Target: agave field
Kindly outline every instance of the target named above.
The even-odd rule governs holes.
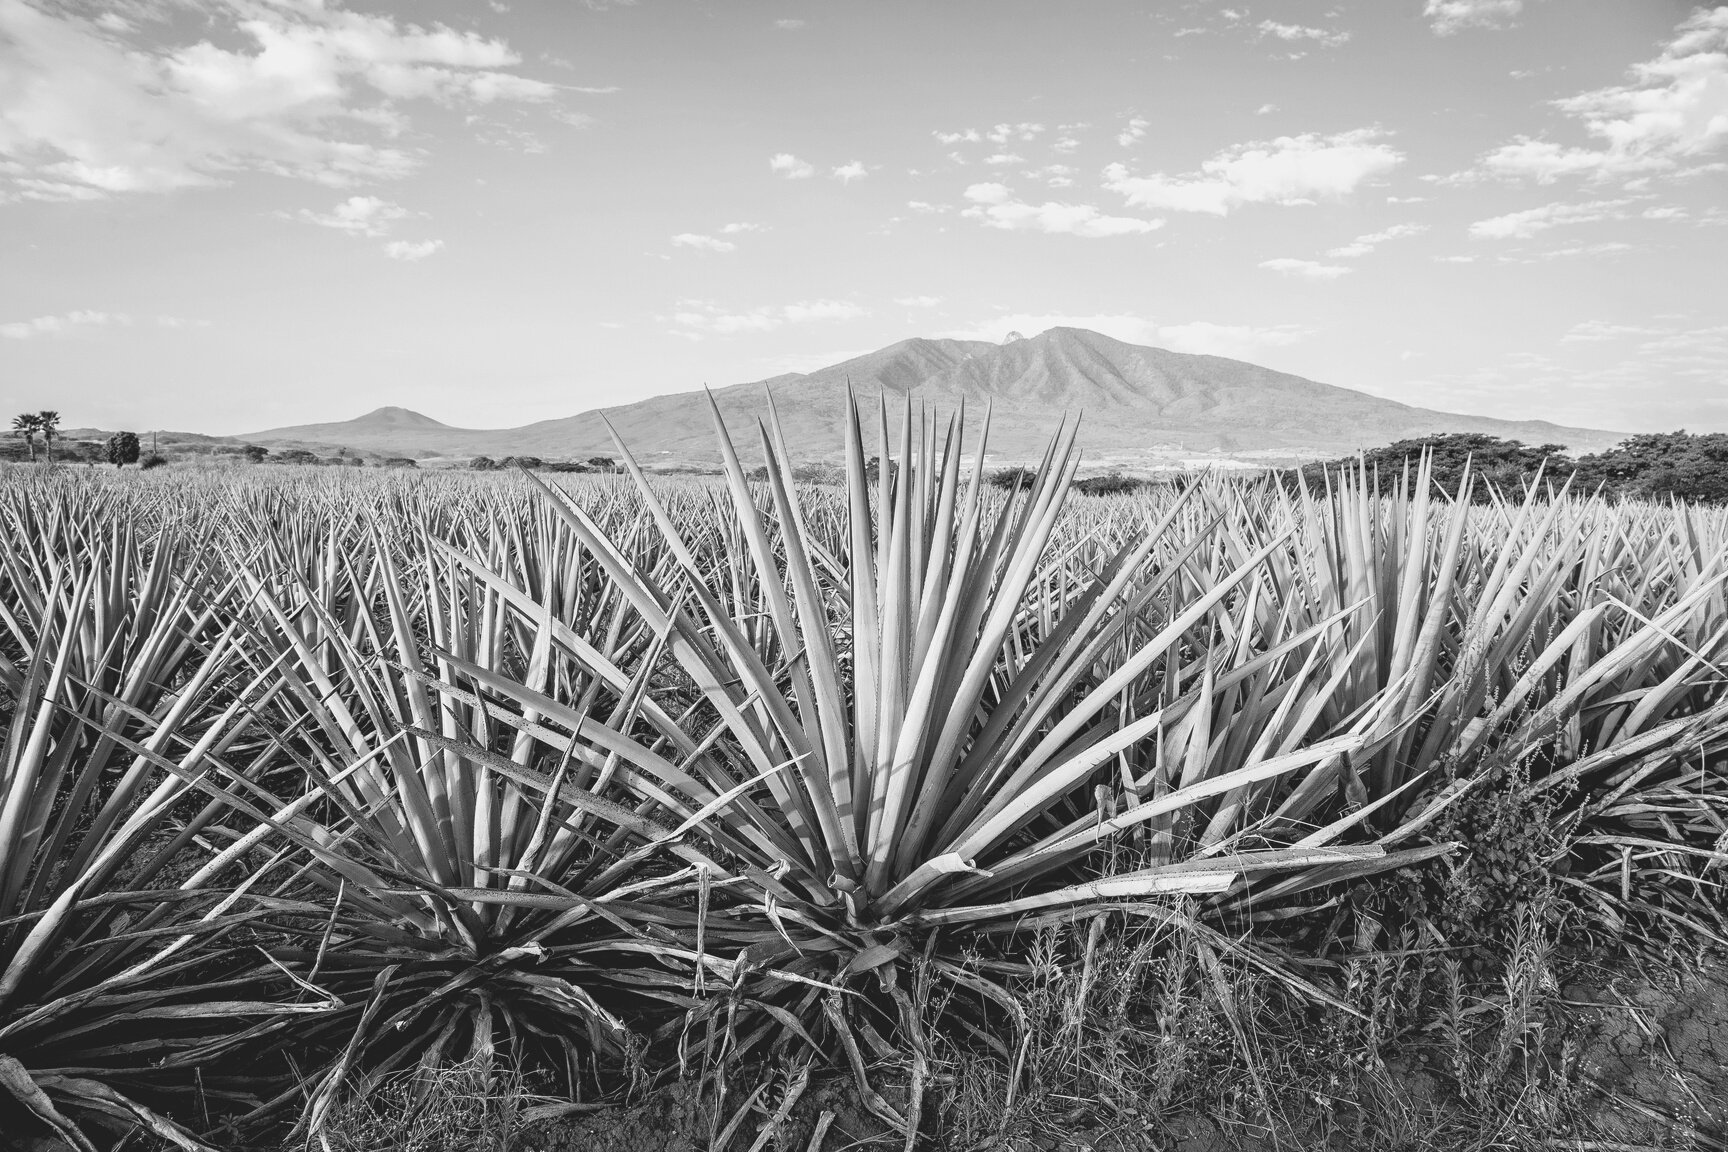
[[[1061,925],[1156,924],[1217,972],[1250,967],[1323,1004],[1343,994],[1324,969],[1290,962],[1291,932],[1329,921],[1361,884],[1446,870],[1474,851],[1458,815],[1490,793],[1540,813],[1539,862],[1585,929],[1616,940],[1723,939],[1728,727],[1728,511],[1601,500],[1554,479],[1529,492],[1438,491],[1419,462],[1397,477],[1344,469],[1320,489],[1218,477],[1118,497],[1070,497],[1082,439],[1065,428],[1020,491],[993,489],[955,420],[877,411],[853,419],[844,485],[800,486],[771,413],[748,438],[719,428],[724,480],[650,479],[636,467],[552,488],[532,475],[338,473],[282,468],[130,474],[11,468],[0,485],[0,1127],[32,1125],[84,1150],[138,1129],[187,1149],[319,1136],[348,1099],[399,1073],[478,1060],[533,1072],[547,1097],[585,1104],[672,1079],[790,1060],[844,1077],[884,1124],[918,1140],[939,1044],[1023,1059],[1029,940]]]

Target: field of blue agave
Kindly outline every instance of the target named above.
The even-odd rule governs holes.
[[[799,1051],[833,1065],[888,1124],[915,1133],[935,1034],[1011,1053],[1022,1025],[1025,940],[1040,929],[1109,911],[1187,933],[1214,962],[1255,965],[1322,1001],[1336,991],[1258,942],[1265,927],[1321,914],[1364,877],[1440,865],[1471,849],[1445,837],[1455,807],[1512,774],[1547,815],[1561,892],[1606,934],[1722,936],[1728,730],[1728,510],[1602,500],[1555,477],[1528,492],[1440,492],[1419,460],[1397,477],[1343,469],[1322,488],[1215,476],[1114,497],[1070,497],[1081,447],[1065,428],[1018,491],[988,484],[982,443],[962,444],[957,421],[879,409],[853,417],[844,485],[799,485],[772,413],[747,439],[717,426],[724,480],[650,478],[637,469],[550,486],[533,475],[0,469],[0,1123],[32,1123],[84,1150],[139,1128],[190,1150],[263,1128],[316,1136],[345,1099],[400,1071],[480,1058],[533,1069],[569,1100],[594,1099],[625,1078],[671,1076]],[[884,1053],[901,1057],[910,1088],[895,1106],[870,1086]]]

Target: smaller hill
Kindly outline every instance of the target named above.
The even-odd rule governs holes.
[[[346,445],[355,448],[397,448],[411,446],[425,451],[431,445],[416,443],[420,438],[428,441],[447,440],[453,434],[459,436],[468,430],[454,428],[414,410],[396,406],[384,406],[351,420],[277,428],[238,436],[240,440],[268,445],[305,442]]]

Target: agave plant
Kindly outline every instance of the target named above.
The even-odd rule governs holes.
[[[895,456],[880,412],[881,451],[872,492],[856,409],[849,415],[845,535],[837,542],[809,528],[776,418],[761,427],[767,508],[761,508],[717,409],[714,415],[732,503],[727,552],[705,559],[661,502],[625,445],[617,447],[674,562],[646,570],[578,505],[534,480],[683,674],[703,706],[686,710],[683,770],[705,786],[680,798],[642,791],[642,804],[668,808],[715,850],[704,874],[724,915],[706,918],[703,965],[766,1009],[760,1025],[717,1041],[735,1056],[768,1038],[832,1033],[862,1078],[864,1045],[882,1050],[884,1024],[915,1054],[915,1082],[927,1050],[919,981],[936,980],[1013,1017],[1014,998],[973,959],[981,939],[1084,910],[1131,905],[1145,915],[1174,915],[1174,898],[1226,891],[1244,878],[1341,864],[1359,871],[1400,862],[1378,845],[1338,843],[1369,811],[1274,842],[1250,836],[1244,791],[1269,780],[1306,780],[1336,792],[1343,765],[1383,748],[1402,731],[1377,707],[1339,716],[1298,690],[1319,658],[1336,647],[1341,616],[1285,635],[1263,650],[1250,643],[1267,561],[1289,538],[1279,534],[1219,567],[1218,558],[1179,554],[1161,571],[1146,564],[1183,505],[1078,580],[1047,556],[1078,460],[1072,427],[1052,440],[1030,486],[1003,503],[989,497],[982,473],[988,413],[969,469],[962,469],[964,412],[942,434],[908,410]],[[1213,772],[1207,716],[1270,668],[1285,687],[1273,734],[1238,751],[1237,766]],[[1087,855],[1131,830],[1192,820],[1205,811],[1212,829],[1200,851],[1103,878],[1075,871]],[[1143,710],[1147,677],[1172,691],[1163,706]],[[544,716],[552,711],[530,688],[516,689],[519,706]],[[1241,638],[1236,648],[1209,643],[1220,627]],[[1188,753],[1160,742],[1176,728]],[[1152,761],[1145,771],[1127,769],[1129,756]]]
[[[422,538],[388,538],[374,524],[345,549],[339,527],[318,551],[336,562],[250,579],[248,649],[278,671],[273,726],[296,735],[288,745],[305,787],[272,795],[266,822],[291,849],[276,871],[298,903],[272,924],[290,940],[269,947],[269,957],[339,1006],[276,1038],[285,1051],[318,1054],[298,1079],[258,1111],[300,1098],[304,1128],[319,1132],[344,1093],[359,1093],[401,1069],[507,1058],[515,1068],[554,1071],[570,1094],[580,1092],[600,1061],[620,1062],[638,1047],[617,1010],[686,1005],[689,914],[680,910],[710,861],[636,808],[634,791],[694,786],[666,757],[625,734],[637,727],[683,739],[675,723],[612,658],[636,645],[639,630],[618,628],[617,596],[590,597],[582,556],[562,553],[546,582],[532,562],[541,554],[504,530],[474,536],[474,553]],[[546,599],[536,602],[515,580],[538,587]]]
[[[245,941],[246,926],[258,913],[252,875],[200,847],[220,831],[238,780],[217,766],[220,757],[257,746],[249,714],[232,700],[237,634],[215,618],[225,590],[172,539],[159,539],[146,559],[133,532],[117,526],[110,533],[61,504],[27,525],[9,520],[0,578],[5,590],[5,640],[20,659],[0,661],[0,689],[11,707],[0,768],[0,1090],[41,1125],[79,1149],[93,1149],[93,1130],[145,1128],[185,1148],[204,1148],[185,1126],[157,1110],[174,1096],[190,1116],[201,1068],[235,1049],[248,1019],[265,1023],[320,1006],[297,1007],[276,998],[282,981]],[[226,1106],[234,1089],[227,1075],[213,1073],[203,1089],[203,1112]]]

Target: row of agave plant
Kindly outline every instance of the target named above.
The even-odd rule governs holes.
[[[724,483],[652,483],[620,444],[629,475],[556,490],[535,478],[7,477],[0,494],[0,702],[8,711],[0,796],[0,1103],[87,1149],[107,1130],[145,1128],[184,1147],[286,1116],[314,1135],[344,1097],[398,1071],[477,1056],[540,1068],[578,1095],[613,1074],[723,1069],[800,1048],[837,1061],[883,1118],[916,1134],[934,1029],[1011,1052],[1024,933],[1103,912],[1159,920],[1200,937],[1208,956],[1272,967],[1252,928],[1333,904],[1342,885],[1453,852],[1434,832],[1447,808],[1514,766],[1563,813],[1568,890],[1608,926],[1664,921],[1719,938],[1726,929],[1712,872],[1724,855],[1728,518],[1703,508],[1609,503],[1555,486],[1478,502],[1433,488],[1425,464],[1391,480],[1345,471],[1323,492],[1219,479],[1128,498],[1066,500],[1080,457],[1072,427],[1057,434],[1031,482],[1005,496],[984,481],[984,439],[908,411],[896,434],[879,407],[872,439],[852,412],[843,488],[801,489],[772,410],[756,436],[764,473],[750,473],[715,411]],[[868,1067],[886,1056],[904,1061],[912,1088],[899,1110],[870,1088]],[[1327,999],[1314,979],[1279,968],[1282,979]]]

